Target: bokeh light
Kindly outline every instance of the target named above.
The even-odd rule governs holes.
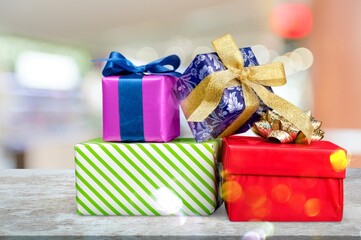
[[[261,222],[261,226],[257,229],[246,232],[240,239],[243,240],[265,240],[268,236],[272,236],[274,232],[274,226],[272,223],[268,222]]]
[[[194,49],[192,40],[191,39],[184,36],[175,36],[168,42],[168,46],[174,46],[181,47],[186,54],[189,55],[192,53],[193,49]]]
[[[273,186],[272,193],[272,198],[276,201],[281,203],[285,203],[288,202],[291,196],[292,191],[291,191],[290,187],[284,184],[279,184],[274,187]]]
[[[305,70],[311,67],[313,63],[314,59],[312,52],[309,49],[305,48],[298,48],[293,51],[293,53],[294,53],[301,57],[302,61],[302,67],[297,70]]]
[[[210,53],[215,51],[210,48],[211,47],[205,46],[198,46],[198,48],[197,46],[193,52],[192,57],[193,59],[196,55],[201,54]]]
[[[254,54],[255,54],[256,58],[258,61],[260,65],[262,65],[268,63],[270,60],[270,51],[263,45],[255,45],[251,47]]]
[[[259,219],[263,219],[271,214],[272,208],[272,203],[269,199],[265,197],[265,201],[260,205],[257,204],[253,205],[252,204],[252,209],[251,209],[254,216]]]
[[[339,172],[345,170],[345,167],[346,169],[348,163],[347,156],[345,152],[345,151],[340,149],[336,151],[330,155],[330,162],[333,168],[336,172]]]
[[[321,204],[319,199],[317,198],[312,198],[308,200],[307,200],[304,205],[305,214],[310,217],[314,217],[318,215],[320,213],[321,209]]]
[[[239,199],[243,196],[243,190],[240,184],[236,181],[229,180],[231,181],[227,181],[222,184],[222,193],[221,191],[222,197],[223,199],[228,202],[233,202]]]
[[[75,88],[79,85],[80,73],[79,68],[75,60],[68,56],[34,51],[24,51],[17,57],[16,66],[16,73],[20,84],[25,87],[30,88],[50,90],[71,90]],[[50,81],[48,76],[52,76]]]
[[[292,39],[297,39],[302,38],[308,35],[312,31],[313,23],[313,18],[312,13],[309,7],[303,4],[295,3],[284,3],[279,5],[273,9],[271,14],[270,21],[271,29],[278,35],[283,38]]]
[[[269,54],[270,58],[269,56],[269,62],[272,62],[275,58],[279,56],[279,54],[276,50],[270,49],[269,50]]]
[[[177,195],[167,188],[163,187],[165,188],[160,188],[154,191],[153,195],[155,199],[156,209],[162,213],[165,214],[178,214],[181,209],[183,205],[182,201]]]
[[[265,236],[269,236],[273,235],[274,231],[274,225],[272,223],[265,221],[264,223],[263,221],[261,228],[265,234]]]
[[[303,61],[300,55],[294,52],[294,51],[292,52],[286,53],[285,56],[290,57],[288,58],[292,61],[294,70],[297,71],[298,71],[303,68]]]
[[[138,50],[136,54],[136,60],[139,61],[147,63],[155,60],[158,59],[158,54],[156,50],[154,48],[150,47],[143,47]]]
[[[255,209],[263,207],[263,206],[266,202],[267,198],[266,194],[263,188],[259,186],[255,185],[253,186],[251,186],[246,189],[245,190],[245,200],[246,204],[250,206]]]
[[[242,236],[241,240],[264,240],[265,238],[266,237],[262,236],[262,232],[261,234],[258,232],[254,231],[250,231],[246,233]]]
[[[273,50],[269,50],[269,59],[273,62],[280,62],[284,64],[285,71],[287,76],[306,70],[312,66],[313,62],[313,55],[311,51],[309,49],[305,48],[298,48],[291,52],[288,52],[282,55],[278,55],[278,53],[277,52]]]

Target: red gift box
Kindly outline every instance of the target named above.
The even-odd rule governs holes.
[[[345,177],[346,157],[346,151],[340,147],[328,141],[313,142],[309,145],[303,144],[280,144],[268,142],[261,138],[252,137],[231,136],[223,139],[223,154],[222,158],[224,169],[222,190],[228,216],[231,221],[250,221],[254,220],[269,221],[341,221],[343,210],[343,181]]]

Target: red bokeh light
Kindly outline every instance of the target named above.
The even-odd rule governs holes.
[[[313,23],[313,18],[312,13],[309,7],[303,4],[293,3],[286,3],[279,5],[273,9],[271,14],[270,23],[272,30],[281,37],[291,39],[297,39],[302,38],[306,36],[312,31]]]

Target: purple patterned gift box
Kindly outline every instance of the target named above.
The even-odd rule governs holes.
[[[245,103],[241,86],[233,86],[224,89],[223,96],[217,108],[202,122],[188,122],[192,132],[197,142],[205,141],[210,139],[214,139],[221,135],[227,128],[245,109]],[[205,78],[213,72],[221,71],[226,69],[216,53],[209,53],[205,54],[199,54],[196,57],[178,80],[175,87],[176,96],[179,102],[182,103],[198,84]],[[269,109],[261,102],[259,109],[253,114],[245,124],[238,129],[235,133],[241,133],[246,131],[251,127],[253,123],[259,119],[259,113]],[[250,47],[240,49],[243,57],[245,67],[254,66],[259,65],[255,56]]]

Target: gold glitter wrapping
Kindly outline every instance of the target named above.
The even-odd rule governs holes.
[[[231,86],[242,86],[244,95],[246,108],[240,115],[219,137],[227,136],[232,134],[247,121],[258,108],[260,103],[259,98],[269,107],[275,110],[304,133],[308,142],[311,142],[312,128],[310,117],[297,107],[276,95],[268,91],[264,86],[280,86],[286,83],[284,68],[282,63],[273,63],[260,66],[256,66],[244,67],[243,57],[230,34],[226,35],[213,41],[212,43],[218,55],[227,69],[223,71],[213,72],[200,82],[200,83],[187,97],[181,104],[187,120],[193,122],[200,122],[207,118],[214,110],[218,105],[222,97],[225,88]]]
[[[284,143],[308,143],[305,134],[296,127],[282,116],[273,111],[267,111],[267,113],[262,113],[260,121],[254,123],[252,128],[253,132],[262,137],[268,140],[273,142]],[[308,115],[311,119],[312,131],[311,142],[318,141],[322,139],[325,133],[320,129],[322,123],[311,116],[310,112],[304,114]]]

